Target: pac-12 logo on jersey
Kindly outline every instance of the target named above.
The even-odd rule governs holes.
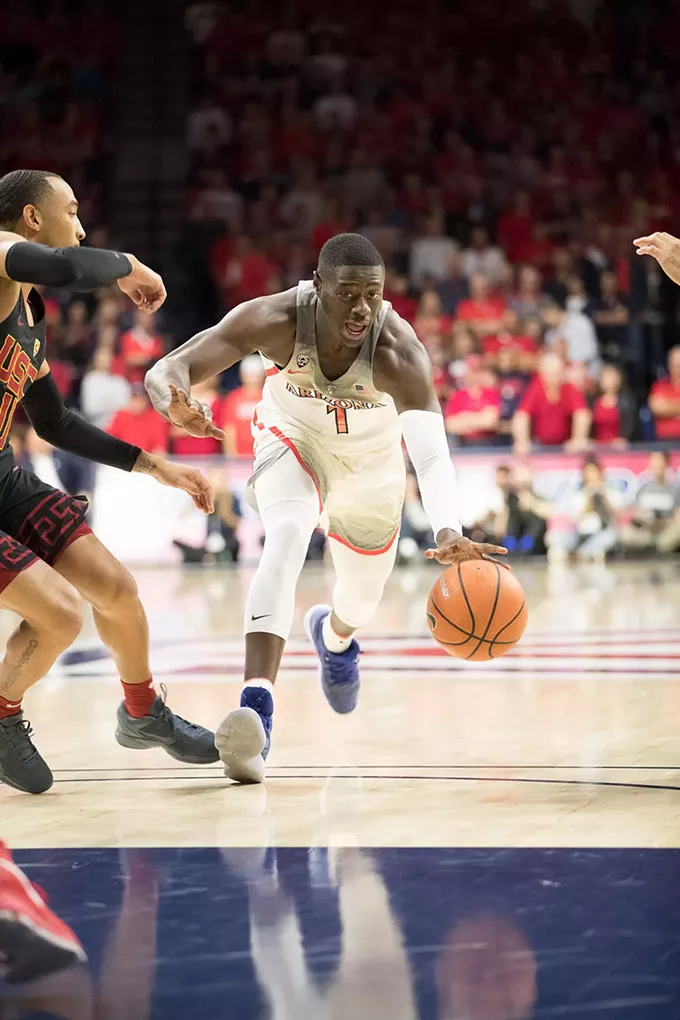
[[[296,359],[296,363],[299,369],[304,369],[308,365],[310,360],[309,356],[303,354],[299,354]]]
[[[36,357],[40,348],[41,341],[37,339],[34,342],[33,353],[33,357]]]

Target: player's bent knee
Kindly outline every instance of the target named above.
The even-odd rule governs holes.
[[[39,629],[47,630],[52,637],[58,636],[65,648],[76,639],[82,629],[83,619],[83,602],[77,591],[68,582],[63,582],[50,591],[34,620],[27,617],[28,621]]]
[[[113,574],[110,581],[112,601],[117,602],[130,601],[138,598],[138,588],[136,580],[128,570],[121,564],[117,564],[118,569]]]
[[[100,581],[99,589],[93,603],[96,609],[106,612],[125,605],[138,598],[138,588],[137,583],[131,573],[121,564],[114,560],[107,570],[103,572]]]

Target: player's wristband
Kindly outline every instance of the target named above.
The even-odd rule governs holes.
[[[18,282],[66,288],[78,291],[90,291],[129,275],[132,271],[132,264],[126,254],[106,250],[80,247],[50,248],[45,245],[21,241],[11,246],[6,253],[5,270],[8,277]]]
[[[439,412],[420,410],[407,410],[399,416],[402,433],[410,459],[416,472],[423,507],[427,515],[435,537],[444,529],[450,529],[462,535],[456,475],[449,451],[443,417]]]

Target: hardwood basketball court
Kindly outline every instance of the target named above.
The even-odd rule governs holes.
[[[315,657],[302,634],[302,613],[312,603],[327,599],[333,577],[318,567],[303,572],[292,638],[277,688],[273,743],[266,786],[238,788],[226,781],[219,766],[192,768],[175,763],[160,751],[135,753],[118,747],[113,738],[119,691],[115,671],[89,624],[75,647],[25,702],[37,744],[56,774],[51,792],[36,799],[0,787],[3,837],[26,852],[17,857],[51,891],[74,926],[87,925],[116,882],[128,890],[134,863],[154,872],[155,897],[182,895],[197,910],[192,883],[206,895],[239,895],[238,921],[227,911],[217,920],[194,918],[201,931],[199,958],[228,930],[255,970],[238,978],[236,960],[222,959],[220,973],[237,984],[236,999],[200,999],[217,1016],[268,1016],[245,1008],[259,988],[277,1017],[372,1016],[373,993],[346,954],[376,953],[365,942],[378,938],[384,942],[384,989],[403,986],[391,1016],[452,1017],[460,1014],[427,1005],[450,947],[447,932],[418,935],[412,927],[443,910],[462,880],[468,902],[461,938],[495,946],[510,917],[538,910],[536,896],[558,927],[565,924],[559,890],[570,888],[570,912],[580,903],[575,945],[597,924],[610,924],[610,942],[591,963],[604,981],[620,933],[631,924],[647,949],[656,937],[659,988],[640,1013],[647,962],[619,967],[631,987],[613,992],[622,1017],[680,1016],[677,946],[680,824],[680,567],[669,561],[608,567],[514,567],[526,591],[531,617],[522,643],[501,661],[467,665],[445,655],[428,636],[423,607],[437,568],[395,571],[378,617],[362,637],[362,690],[358,710],[350,717],[333,716],[317,686]],[[166,685],[172,709],[213,728],[238,701],[243,652],[241,616],[251,570],[233,571],[137,570],[152,627],[154,677]],[[281,992],[282,974],[296,972],[319,941],[329,936],[317,891],[332,889],[344,939],[335,950],[335,1012],[304,970],[305,1008]],[[541,951],[551,944],[547,934],[531,936],[519,925],[539,967],[532,1003],[519,1012],[469,1013],[475,1019],[558,1015],[538,1009],[544,1003],[564,1006],[571,978],[541,969]],[[163,999],[163,916],[157,915],[155,992],[128,1017],[199,1015],[170,1009],[179,994]],[[607,899],[599,904],[590,884],[629,883],[631,916]],[[489,923],[489,890],[475,901],[476,880],[503,898],[512,888],[513,910]],[[429,939],[439,954],[423,987],[413,953]],[[302,860],[309,900],[280,898]],[[122,915],[107,907],[92,944]],[[599,1000],[591,988],[574,1016],[588,1016]],[[178,984],[207,994],[205,982],[185,976]],[[319,928],[312,942],[305,936],[305,919]],[[279,903],[273,922],[261,903]],[[297,935],[284,934],[295,916]]]

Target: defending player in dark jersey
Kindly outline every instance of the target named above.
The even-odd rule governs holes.
[[[117,663],[125,695],[118,711],[117,741],[124,746],[136,748],[160,746],[179,761],[203,764],[218,760],[212,733],[174,715],[155,692],[150,674],[148,625],[134,579],[97,539],[87,525],[85,503],[47,485],[30,472],[15,466],[8,439],[15,410],[20,400],[38,435],[54,446],[99,463],[151,475],[161,483],[187,491],[202,511],[213,511],[211,489],[199,472],[161,459],[107,435],[65,407],[45,359],[45,321],[43,301],[33,285],[51,285],[85,292],[115,281],[138,307],[154,312],[166,300],[162,278],[128,254],[78,247],[85,234],[78,217],[78,205],[71,187],[56,174],[23,169],[0,177],[0,606],[15,611],[23,620],[11,637],[0,670],[0,781],[25,792],[40,793],[52,786],[52,773],[31,741],[31,728],[22,711],[22,697],[76,638],[82,625],[82,599],[91,603],[98,633]]]

